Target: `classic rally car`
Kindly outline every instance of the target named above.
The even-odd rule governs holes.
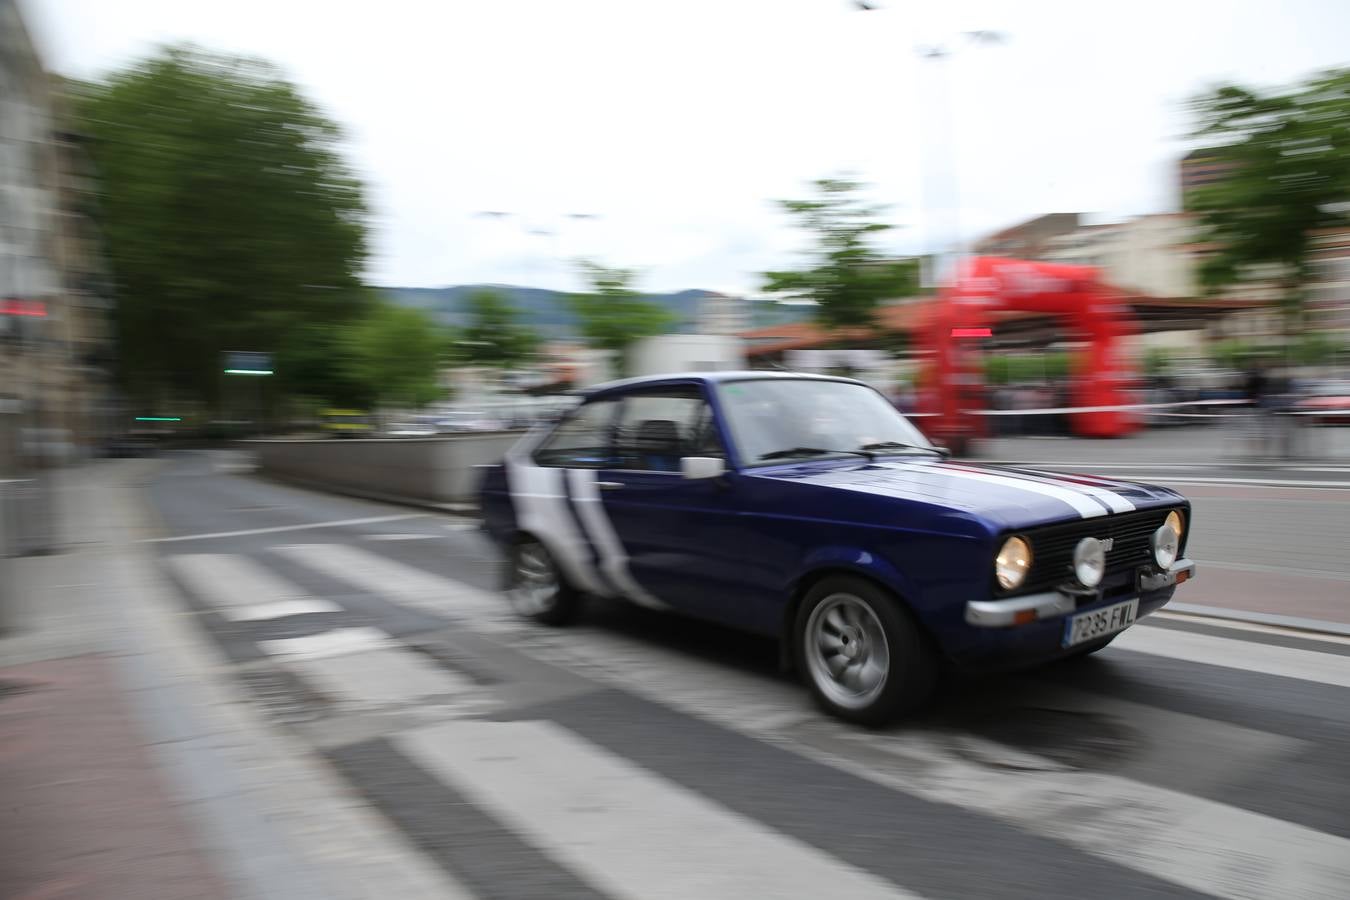
[[[885,722],[924,703],[943,665],[967,669],[1014,668],[1099,650],[1140,616],[1156,611],[1195,570],[1184,555],[1191,506],[1181,495],[1163,487],[951,461],[874,389],[849,379],[769,372],[722,372],[623,380],[591,389],[581,404],[552,427],[530,434],[485,475],[480,496],[486,529],[508,557],[508,596],[520,614],[559,625],[575,617],[583,594],[617,597],[779,638],[821,706],[838,716],[865,723]]]

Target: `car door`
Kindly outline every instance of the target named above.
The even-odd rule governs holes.
[[[685,479],[681,472],[681,459],[686,456],[725,457],[724,443],[700,384],[639,390],[624,395],[612,431],[613,464],[576,475],[578,508],[596,540],[604,574],[619,592],[642,604],[669,607],[703,617],[740,625],[742,618],[731,595],[726,548],[737,523],[733,492],[727,479]]]

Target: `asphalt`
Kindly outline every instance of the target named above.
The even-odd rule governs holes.
[[[769,641],[617,603],[593,603],[579,626],[555,631],[514,620],[495,592],[501,563],[483,536],[462,518],[298,489],[241,473],[228,453],[188,452],[101,470],[137,473],[120,497],[144,507],[136,529],[105,523],[121,537],[46,560],[45,614],[101,632],[113,620],[144,671],[174,669],[180,681],[120,675],[121,695],[142,724],[141,767],[159,765],[159,794],[146,790],[156,828],[176,829],[181,845],[162,847],[170,879],[197,870],[199,894],[145,880],[142,896],[337,897],[655,897],[816,896],[846,882],[885,897],[1335,897],[1350,880],[1350,641],[1309,628],[1272,628],[1192,615],[1148,619],[1098,656],[1022,674],[946,680],[930,710],[881,732],[857,729],[816,713]],[[1290,583],[1346,584],[1344,492],[1263,486],[1246,481],[1194,487],[1196,581],[1183,587],[1185,599],[1292,614]],[[587,763],[535,794],[511,787],[554,769],[559,747]],[[287,600],[324,601],[321,612],[240,614],[236,605],[276,603],[282,589]],[[721,846],[665,825],[691,821],[751,843]],[[91,646],[89,638],[44,643],[33,659],[61,658]],[[73,849],[41,870],[52,884],[88,860]],[[205,581],[191,560],[230,563],[239,582]],[[125,579],[99,574],[107,558],[140,560]],[[1220,596],[1197,590],[1223,573],[1237,573]],[[341,633],[365,640],[337,650],[322,642]],[[547,740],[538,746],[511,741],[512,727]],[[482,749],[461,748],[450,735],[478,735]],[[1284,579],[1285,591],[1272,594],[1255,575]],[[798,871],[801,892],[780,887]],[[624,803],[630,789],[651,805]],[[1329,602],[1324,622],[1345,611]]]

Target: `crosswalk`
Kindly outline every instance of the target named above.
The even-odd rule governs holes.
[[[168,552],[164,564],[205,615],[203,625],[245,635],[265,658],[329,700],[335,715],[388,717],[378,763],[362,764],[360,747],[325,746],[342,757],[346,775],[432,856],[490,826],[533,850],[513,867],[461,849],[448,855],[464,881],[484,896],[586,896],[623,898],[1088,896],[1341,897],[1350,895],[1350,812],[1300,811],[1250,788],[1273,774],[1307,769],[1309,780],[1323,779],[1321,803],[1350,801],[1346,769],[1319,770],[1320,759],[1350,759],[1350,654],[1248,639],[1141,625],[1120,637],[1099,664],[1125,682],[1157,660],[1259,681],[1264,693],[1243,692],[1217,703],[1178,680],[1174,694],[1152,702],[1055,674],[973,686],[951,697],[952,710],[887,732],[860,731],[820,716],[791,681],[631,629],[587,625],[553,632],[516,621],[496,594],[377,552],[393,544],[286,543],[250,554]],[[416,610],[441,627],[413,636],[383,626],[383,603]],[[394,784],[396,769],[452,792],[453,802]],[[1282,701],[1299,687],[1330,702],[1315,716]],[[453,651],[484,656],[493,684],[448,660]],[[1023,733],[1038,721],[1050,735]],[[316,585],[347,585],[339,595]]]

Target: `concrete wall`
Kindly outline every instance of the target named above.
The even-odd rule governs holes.
[[[241,447],[253,453],[260,473],[361,495],[443,504],[474,503],[481,472],[474,467],[495,463],[521,438],[523,432],[486,432],[422,439],[257,440],[240,442]]]

